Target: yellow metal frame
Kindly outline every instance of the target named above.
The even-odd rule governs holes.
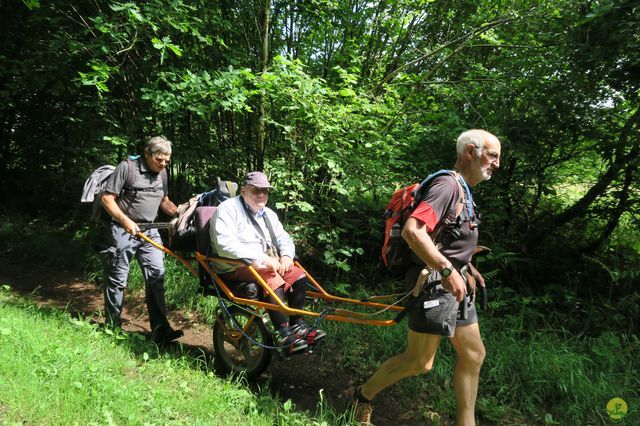
[[[288,307],[266,283],[253,267],[242,261],[216,257],[208,257],[196,251],[195,258],[198,263],[215,282],[228,299],[235,303],[271,310],[277,310],[289,315],[303,315],[313,317],[322,317],[329,320],[379,326],[391,326],[397,324],[394,319],[381,320],[366,318],[373,314],[352,311],[345,309],[336,309],[329,315],[302,309],[295,309]],[[228,263],[247,266],[255,278],[256,283],[260,285],[264,291],[270,295],[276,303],[269,303],[258,300],[243,298],[235,296],[228,286],[210,266],[210,262],[215,260]],[[375,308],[383,311],[390,310],[398,312],[402,311],[403,307],[392,304],[387,304],[374,301],[397,296],[393,295],[372,297],[371,300],[360,300],[336,296],[325,291],[322,287],[298,261],[294,263],[303,270],[309,280],[318,291],[307,291],[307,295],[328,302],[336,302],[371,308]],[[191,263],[176,253],[149,238],[139,231],[138,236],[169,255],[177,259],[186,266],[189,271],[198,277],[199,273]]]

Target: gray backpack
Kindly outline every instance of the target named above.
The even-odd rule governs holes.
[[[106,213],[102,207],[101,198],[105,191],[108,178],[113,174],[116,166],[110,165],[103,165],[97,169],[89,176],[85,182],[81,198],[81,202],[86,203],[92,203],[92,207],[91,220],[97,222],[108,219]],[[135,174],[135,169],[139,156],[130,156],[127,158],[128,170],[127,178],[122,192],[133,189],[133,182]],[[163,169],[160,173],[164,185],[166,185],[168,180],[167,172]]]

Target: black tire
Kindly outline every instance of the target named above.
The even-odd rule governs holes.
[[[215,362],[218,372],[222,374],[243,374],[249,379],[253,379],[263,373],[271,362],[272,351],[264,346],[273,346],[273,339],[261,316],[249,308],[234,307],[228,307],[229,316],[223,308],[218,312],[213,330],[213,344],[215,355]]]

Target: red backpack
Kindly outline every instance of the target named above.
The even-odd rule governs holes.
[[[464,205],[464,191],[455,171],[447,170],[441,170],[428,176],[424,181],[407,186],[396,191],[391,198],[385,210],[384,216],[386,220],[384,241],[381,252],[381,256],[383,263],[388,270],[392,271],[403,269],[413,263],[411,250],[401,235],[404,224],[415,209],[425,191],[429,186],[434,178],[446,174],[454,177],[457,183],[457,195],[458,202],[455,209],[451,208],[444,222],[453,223],[461,213]],[[438,231],[442,227],[438,226],[431,235],[435,240]]]

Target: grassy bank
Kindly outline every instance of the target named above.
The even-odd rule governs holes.
[[[192,355],[159,352],[156,346],[135,335],[115,335],[105,333],[89,322],[72,318],[66,313],[36,306],[12,296],[6,285],[0,293],[0,419],[6,424],[149,424],[266,425],[323,424],[319,421],[293,410],[290,402],[281,404],[266,394],[255,395],[238,383],[216,377],[203,360],[194,359]]]
[[[491,312],[480,312],[482,333],[487,352],[480,379],[480,386],[476,411],[481,424],[522,425],[552,424],[581,426],[613,423],[607,412],[607,403],[613,398],[622,398],[628,404],[628,413],[617,424],[640,425],[640,341],[637,336],[610,332],[595,336],[576,336],[557,328],[521,331],[514,323],[518,318],[493,317]],[[341,342],[352,342],[342,352],[340,362],[367,377],[367,371],[372,371],[386,359],[402,351],[406,342],[406,323],[392,327],[370,327],[331,323],[325,323],[330,334],[340,335]],[[452,384],[456,355],[448,341],[443,341],[437,354],[434,369],[427,375],[407,379],[393,387],[400,397],[412,399],[426,424],[439,424],[439,417],[436,413],[455,413],[455,397]]]

